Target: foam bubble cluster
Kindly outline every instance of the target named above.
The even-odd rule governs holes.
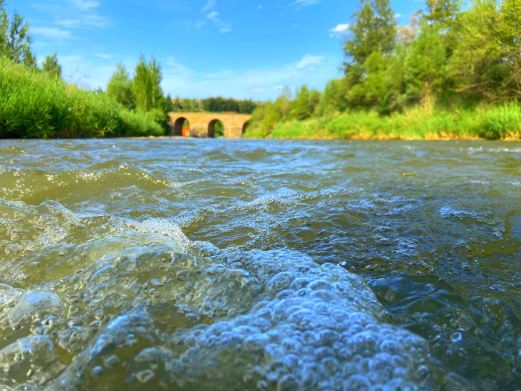
[[[54,243],[43,252],[32,255],[24,250],[19,260],[22,269],[32,266],[48,272],[49,259],[66,259],[67,267],[57,270],[47,283],[34,285],[24,276],[19,276],[20,288],[0,284],[0,335],[10,336],[0,342],[0,388],[41,386],[66,390],[130,386],[134,389],[219,389],[344,390],[427,389],[429,371],[425,341],[409,332],[382,322],[382,308],[361,278],[336,265],[319,265],[303,253],[287,250],[259,251],[220,250],[207,243],[190,241],[176,224],[166,219],[153,219],[140,222],[126,219],[104,220],[103,237],[97,237],[89,229],[95,218],[72,216],[63,229],[84,230],[86,240],[76,243]],[[46,212],[55,217],[46,220],[52,223],[69,215],[59,208],[46,206]],[[38,246],[38,238],[29,238],[28,249]],[[35,216],[29,207],[27,222]]]

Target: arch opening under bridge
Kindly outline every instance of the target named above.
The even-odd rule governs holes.
[[[232,113],[189,112],[171,112],[169,115],[169,124],[171,129],[170,134],[173,136],[187,136],[204,138],[209,137],[219,137],[219,132],[222,128],[223,133],[222,136],[226,138],[241,138],[243,135],[251,119],[251,115]],[[183,131],[185,123],[189,123],[189,134],[184,134]]]
[[[209,123],[208,128],[208,137],[213,138],[217,138],[224,137],[224,126],[222,122],[218,119],[214,119]]]
[[[186,118],[182,117],[180,117],[174,122],[172,131],[172,135],[180,137],[188,137],[190,134],[190,123]]]

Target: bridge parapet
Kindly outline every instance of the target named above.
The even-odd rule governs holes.
[[[248,124],[251,119],[251,115],[232,113],[189,112],[171,112],[169,115],[169,123],[171,130],[171,135],[178,136],[183,136],[183,126],[186,120],[190,123],[190,137],[214,137],[215,125],[218,120],[224,125],[224,138],[241,138]]]

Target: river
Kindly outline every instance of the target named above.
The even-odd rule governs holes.
[[[485,142],[373,142],[176,140],[0,141],[0,389],[103,390],[244,390],[249,389],[272,390],[513,390],[521,388],[521,144]]]

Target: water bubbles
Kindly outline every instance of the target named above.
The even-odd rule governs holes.
[[[152,370],[148,369],[148,370],[141,371],[136,374],[136,378],[137,378],[139,382],[144,384],[150,382],[155,376],[154,372]]]
[[[7,314],[11,327],[15,328],[25,321],[42,314],[59,314],[62,310],[62,304],[59,296],[52,292],[44,291],[28,291],[22,295],[13,308]]]
[[[457,332],[452,333],[450,337],[452,343],[457,344],[462,342],[463,340],[463,336],[462,332],[457,331]]]
[[[502,293],[506,292],[506,288],[504,287],[500,284],[494,284],[489,287],[489,289],[493,291]]]
[[[113,368],[119,364],[120,362],[119,358],[115,355],[110,355],[112,356],[105,357],[103,361],[104,361],[104,365],[109,368]]]
[[[117,386],[133,379],[145,387],[156,381],[168,387],[203,389],[218,385],[219,387],[257,384],[264,389],[339,389],[350,384],[354,387],[382,387],[390,381],[403,385],[419,376],[415,370],[426,360],[425,341],[405,331],[383,323],[380,319],[382,308],[363,280],[336,263],[320,265],[304,254],[292,250],[259,251],[222,250],[190,241],[176,224],[166,219],[133,220],[111,218],[102,238],[92,237],[77,247],[55,249],[51,256],[68,261],[59,265],[60,273],[52,284],[43,284],[25,292],[0,286],[0,299],[9,304],[7,316],[12,326],[36,332],[50,337],[49,359],[54,363],[54,341],[60,348],[60,353],[71,357],[71,364],[64,370],[63,366],[46,381],[50,388],[58,384],[73,389],[83,386],[83,375],[88,374],[101,384],[111,377]],[[26,361],[27,354],[22,352],[8,362]],[[32,370],[31,379],[40,372]]]
[[[103,367],[99,366],[94,366],[96,367],[92,368],[91,372],[94,377],[98,377],[102,375],[104,371]]]

